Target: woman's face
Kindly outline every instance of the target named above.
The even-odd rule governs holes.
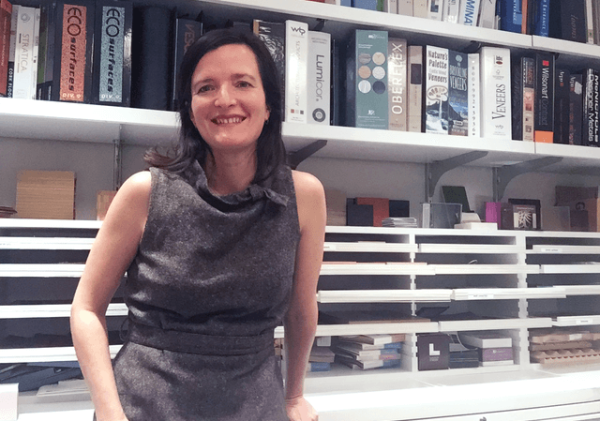
[[[207,53],[198,63],[191,79],[191,120],[203,138],[211,148],[214,153],[232,151],[255,150],[257,140],[270,114],[266,103],[264,90],[255,55],[248,46],[239,44],[229,44]]]

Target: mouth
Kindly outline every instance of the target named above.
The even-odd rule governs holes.
[[[211,122],[218,125],[229,124],[237,124],[242,122],[247,118],[243,117],[235,116],[237,117],[226,117],[228,118],[222,117],[218,117],[211,120]]]

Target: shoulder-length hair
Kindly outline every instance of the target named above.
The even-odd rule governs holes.
[[[281,85],[276,65],[263,41],[251,32],[242,30],[238,28],[227,28],[209,31],[189,47],[183,58],[177,77],[178,111],[180,116],[181,126],[178,145],[175,149],[175,157],[169,157],[162,155],[155,150],[148,151],[144,158],[148,164],[174,172],[181,173],[197,160],[202,166],[207,156],[212,153],[210,147],[202,137],[192,122],[190,112],[192,96],[191,89],[191,79],[198,63],[206,54],[223,46],[233,44],[247,45],[253,52],[256,58],[265,96],[266,102],[270,115],[257,141],[257,170],[253,181],[257,182],[265,179],[280,165],[285,163],[286,154],[281,135],[282,107],[282,98]]]

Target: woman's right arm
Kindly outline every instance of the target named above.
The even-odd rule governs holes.
[[[118,395],[109,351],[105,313],[123,275],[134,258],[143,233],[147,217],[151,187],[151,177],[149,171],[136,173],[126,181],[115,196],[91,249],[74,297],[71,313],[71,329],[74,345],[81,368],[91,393],[98,421],[116,421],[126,420]]]

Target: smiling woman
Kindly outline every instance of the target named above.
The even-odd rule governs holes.
[[[303,396],[303,378],[317,323],[316,287],[322,260],[326,213],[323,187],[315,177],[287,168],[281,133],[281,94],[275,64],[262,41],[250,33],[230,29],[211,31],[188,49],[179,74],[181,132],[179,146],[173,158],[151,152],[146,157],[152,168],[129,178],[116,195],[91,250],[73,302],[71,323],[75,348],[95,406],[97,420],[160,421],[313,421],[319,418]],[[125,298],[129,311],[129,328],[124,346],[111,364],[105,330],[105,311],[125,271],[127,275]],[[285,328],[287,375],[285,391],[273,347],[274,328],[282,324]]]

